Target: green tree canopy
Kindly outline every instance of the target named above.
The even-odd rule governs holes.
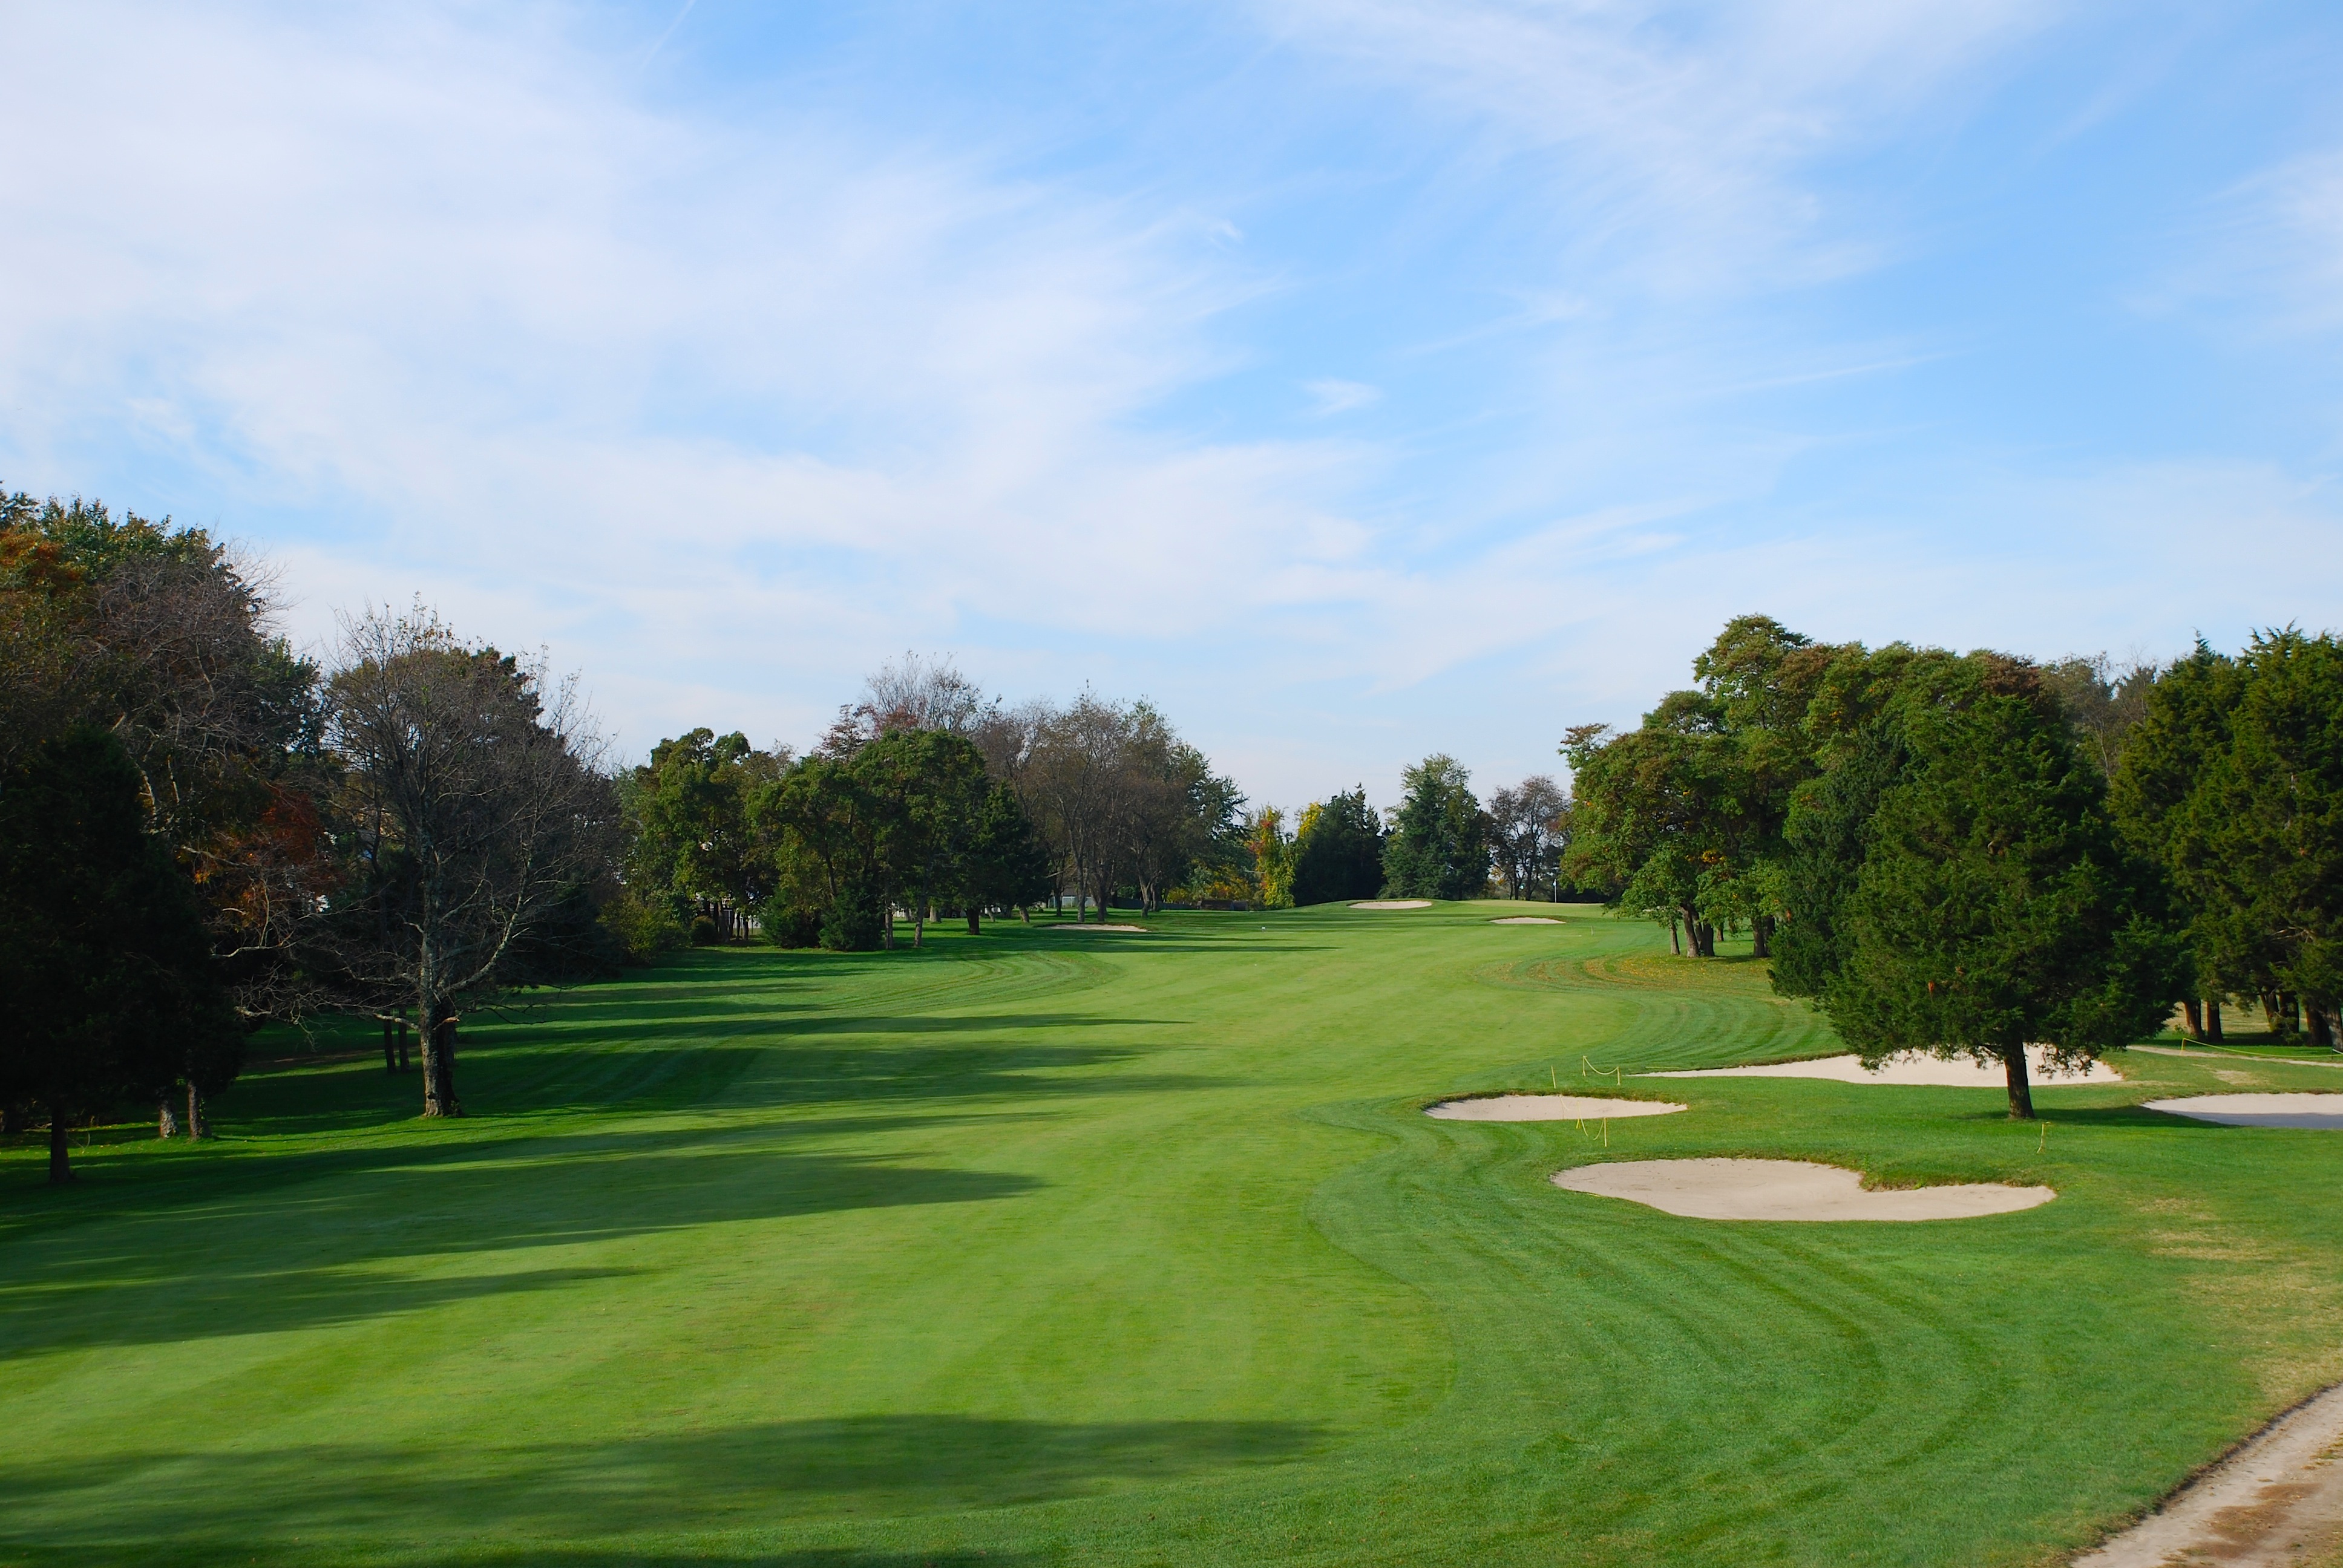
[[[103,730],[82,727],[38,744],[0,783],[0,1100],[42,1104],[50,1120],[52,1182],[71,1181],[65,1134],[74,1122],[130,1098],[153,1101],[183,1077],[215,1092],[233,1078],[243,1050],[243,1030],[215,965],[199,901],[165,840],[149,831],[140,775],[119,742]]]
[[[1906,763],[1878,797],[1850,896],[1835,915],[1834,940],[1845,958],[1825,980],[1822,1001],[1840,1032],[1867,1060],[1914,1049],[1998,1060],[2005,1067],[2013,1117],[2033,1116],[2024,1047],[2044,1042],[2061,1059],[2088,1058],[2152,1032],[2186,987],[2185,945],[2167,921],[2160,876],[2123,842],[2106,807],[2104,780],[2031,668],[1974,657],[1893,714]]]
[[[1470,772],[1450,756],[1436,754],[1403,771],[1403,795],[1383,849],[1384,894],[1394,897],[1454,900],[1478,897],[1486,888],[1490,867],[1487,819],[1469,787]]]
[[[1297,905],[1373,899],[1383,885],[1383,828],[1362,785],[1304,809],[1293,842],[1292,897]]]

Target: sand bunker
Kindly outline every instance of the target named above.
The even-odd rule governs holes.
[[[1690,1218],[1750,1221],[1917,1221],[1975,1217],[2033,1208],[2056,1197],[2054,1189],[1980,1183],[1874,1191],[1863,1190],[1857,1171],[1805,1161],[1712,1158],[1598,1163],[1559,1172],[1551,1181],[1566,1190],[1624,1199]]]
[[[2303,1549],[2329,1550],[2343,1537],[2343,1466],[2335,1452],[2343,1442],[2343,1386],[2327,1391],[2276,1421],[2229,1458],[2166,1501],[2156,1513],[2074,1563],[2074,1568],[2157,1568],[2175,1562],[2216,1561],[2240,1568],[2288,1568],[2304,1561]]]
[[[2343,1092],[2267,1092],[2206,1095],[2147,1101],[2146,1108],[2200,1121],[2232,1126],[2343,1130]]]
[[[1876,1073],[1865,1070],[1858,1056],[1850,1055],[1807,1060],[1719,1069],[1673,1071],[1634,1075],[1653,1078],[1755,1077],[1819,1079],[1849,1083],[1992,1088],[2006,1088],[2006,1071],[1999,1064],[1986,1066],[1966,1058],[1946,1060],[1914,1053],[1890,1059]],[[2045,1048],[2026,1047],[2029,1080],[2034,1087],[2120,1082],[2121,1077],[2103,1062],[2091,1062],[2082,1070],[2060,1072],[2051,1066]]]
[[[1602,1098],[1549,1093],[1493,1095],[1448,1101],[1428,1107],[1425,1115],[1443,1120],[1509,1122],[1592,1120],[1662,1115],[1687,1111],[1686,1105],[1663,1101]]]
[[[1489,923],[1499,925],[1558,925],[1565,922],[1558,918],[1533,916],[1518,916],[1493,919]]]
[[[1370,900],[1354,902],[1349,905],[1350,909],[1363,910],[1401,910],[1423,909],[1431,907],[1431,900]]]
[[[1082,922],[1078,923],[1053,924],[1046,929],[1057,930],[1081,931],[1143,932],[1148,929],[1139,925],[1110,923]]]

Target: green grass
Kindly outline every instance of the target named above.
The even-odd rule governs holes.
[[[216,1145],[99,1137],[67,1192],[45,1190],[32,1139],[0,1152],[0,1561],[567,1564],[771,1563],[855,1568],[933,1563],[2006,1563],[2047,1562],[2147,1503],[2282,1406],[2343,1372],[2343,1218],[2334,1134],[2192,1124],[2134,1108],[2159,1093],[2338,1085],[2321,1067],[2129,1052],[2124,1085],[2037,1091],[2047,1131],[2006,1122],[1999,1092],[1733,1079],[1666,1083],[1690,1113],[1586,1128],[1434,1122],[1417,1111],[1446,1093],[1585,1085],[1592,1067],[1691,1067],[1828,1053],[1834,1038],[1747,959],[1674,960],[1662,933],[1574,910],[1564,927],[1491,927],[1498,906],[1170,917],[1145,938],[1002,929],[884,956],[715,950],[465,1030],[462,1122],[424,1124],[361,1030],[319,1041],[328,1054],[255,1071],[219,1104]],[[1729,1225],[1554,1190],[1547,1175],[1589,1159],[1779,1154],[1858,1165],[1878,1181],[2046,1181],[2061,1198],[2026,1213],[1931,1224]]]

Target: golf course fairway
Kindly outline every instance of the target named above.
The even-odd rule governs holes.
[[[1772,997],[1759,961],[1674,958],[1663,930],[1569,908],[1565,925],[1492,925],[1554,906],[1490,904],[1149,917],[1145,934],[999,925],[886,954],[714,950],[464,1024],[460,1121],[419,1121],[416,1078],[386,1075],[369,1031],[270,1037],[202,1147],[103,1130],[75,1154],[80,1183],[47,1191],[37,1133],[0,1151],[0,1562],[461,1564],[2013,1564],[2062,1562],[2343,1369],[2343,1136],[2220,1126],[2138,1108],[2180,1094],[2343,1089],[2343,1070],[2270,1060],[2123,1052],[2124,1082],[2038,1090],[2040,1125],[2011,1123],[1998,1091],[1743,1077],[1636,1082],[1634,1072],[1832,1054],[1844,1048],[1809,1008]],[[1821,1161],[1885,1185],[1999,1181],[2058,1192],[2025,1212],[1906,1224],[1702,1221],[1554,1186],[1554,1172],[1589,1161],[1726,1157]],[[1687,1112],[1597,1123],[1443,1121],[1421,1113],[1441,1098],[1554,1089],[1687,1102]]]

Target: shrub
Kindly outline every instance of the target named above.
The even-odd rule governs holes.
[[[796,904],[785,905],[777,902],[767,906],[759,914],[760,928],[765,938],[776,947],[787,949],[812,948],[820,942],[824,921],[824,912],[820,907]]]
[[[623,888],[604,904],[599,915],[600,922],[615,940],[629,963],[639,965],[654,962],[660,955],[684,946],[689,933],[671,905],[662,899],[646,898],[632,889]]]

